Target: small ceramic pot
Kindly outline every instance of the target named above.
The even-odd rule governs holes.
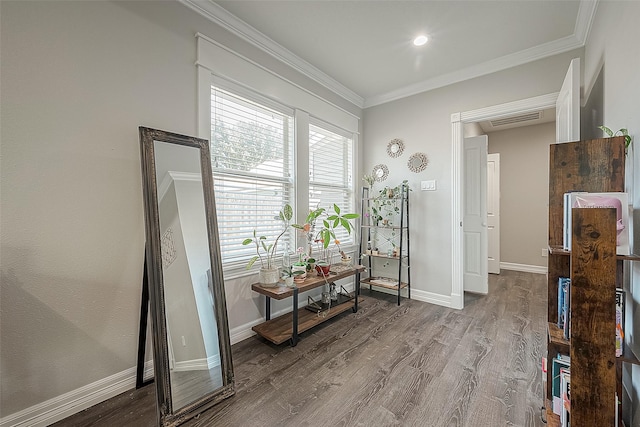
[[[259,269],[259,280],[262,287],[277,287],[280,277],[278,268],[269,268],[271,269],[264,268]]]
[[[327,262],[321,263],[320,262],[316,264],[316,269],[318,276],[328,276],[330,272],[330,264],[326,263]]]

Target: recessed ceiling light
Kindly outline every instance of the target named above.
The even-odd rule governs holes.
[[[428,39],[428,37],[424,35],[420,35],[414,39],[413,44],[416,46],[421,46],[427,43]]]

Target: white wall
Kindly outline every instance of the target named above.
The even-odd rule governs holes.
[[[501,263],[506,263],[545,268],[547,267],[547,258],[542,256],[542,250],[548,248],[548,207],[549,145],[555,142],[555,122],[493,132],[489,133],[489,153],[500,153],[501,202],[500,207],[500,241]]]
[[[380,162],[386,164],[390,170],[389,179],[382,184],[394,185],[407,178],[412,188],[411,205],[412,295],[428,301],[446,303],[451,294],[451,141],[451,113],[462,112],[555,92],[559,90],[571,59],[581,56],[582,50],[570,52],[457,84],[367,109],[364,113],[364,133],[363,164],[365,172]],[[431,161],[425,171],[417,174],[409,171],[406,165],[409,156],[416,152],[425,152]],[[393,159],[386,156],[386,145],[393,138],[403,139],[406,149],[401,157]],[[419,191],[420,180],[437,180],[437,192]]]
[[[0,1],[1,73],[1,199],[0,240],[1,244],[0,367],[1,384],[0,413],[3,418],[43,403],[40,411],[88,394],[76,392],[82,387],[118,377],[118,387],[132,387],[136,359],[144,244],[144,227],[138,131],[140,125],[191,135],[197,135],[196,35],[197,31],[231,48],[359,116],[360,109],[237,38],[177,2],[24,2]],[[254,276],[226,283],[231,329],[260,320],[262,306],[249,288]]]
[[[631,194],[634,208],[633,243],[636,254],[640,245],[640,231],[636,224],[640,218],[640,174],[634,173],[640,160],[640,151],[638,147],[640,132],[640,75],[640,57],[635,53],[640,39],[640,28],[637,24],[640,13],[640,2],[600,2],[585,50],[584,77],[586,96],[590,95],[591,91],[599,76],[602,80],[603,102],[596,109],[601,109],[602,123],[593,123],[597,125],[604,124],[612,129],[627,128],[634,137],[634,147],[627,156],[627,191]],[[636,354],[640,354],[640,341],[634,332],[640,330],[640,264],[636,262],[632,266],[633,272],[627,302],[626,336]],[[632,413],[627,415],[632,425],[640,425],[640,366],[624,366],[627,372],[632,372],[633,386],[627,382],[627,387],[633,398]]]

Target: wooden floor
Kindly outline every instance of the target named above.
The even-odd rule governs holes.
[[[545,349],[546,295],[546,277],[542,275],[503,270],[500,276],[490,275],[489,296],[467,296],[464,310],[455,310],[407,299],[398,307],[393,296],[363,290],[365,300],[357,314],[348,312],[304,334],[297,347],[277,346],[255,337],[232,346],[237,394],[189,422],[184,426],[389,426],[452,427],[543,426],[540,416],[542,401],[540,361]],[[138,390],[125,393],[55,424],[55,426],[153,426],[155,422],[155,397],[153,384]]]

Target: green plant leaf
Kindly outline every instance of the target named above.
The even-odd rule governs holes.
[[[253,242],[253,239],[249,238],[245,239],[242,243],[242,245],[247,245]]]
[[[246,269],[248,269],[252,267],[255,262],[258,258],[257,254],[256,256],[253,256],[249,261],[246,267]]]
[[[263,241],[260,242],[263,249],[268,252],[267,246],[265,242]]]
[[[285,204],[285,205],[283,209],[284,219],[288,221],[289,221],[292,219],[293,215],[293,211],[292,207],[288,204]]]
[[[333,226],[335,229],[340,223],[340,217],[339,219],[338,217],[334,219]]]
[[[330,225],[328,221],[327,220],[323,220],[323,223],[324,227],[328,229],[329,227],[330,229]]]
[[[340,213],[340,209],[338,205],[336,204],[332,205],[334,206],[334,209],[335,213],[339,215]]]
[[[600,129],[606,134],[610,137],[613,137],[613,131],[607,127],[602,125],[602,126],[597,127]]]
[[[341,223],[343,227],[347,230],[348,234],[352,233],[351,232],[351,227],[349,222],[345,219],[341,219]]]
[[[268,238],[265,236],[260,236],[259,240],[260,239],[261,240],[265,240]]]
[[[355,219],[360,217],[360,215],[355,213],[344,214],[343,217],[345,219]]]

